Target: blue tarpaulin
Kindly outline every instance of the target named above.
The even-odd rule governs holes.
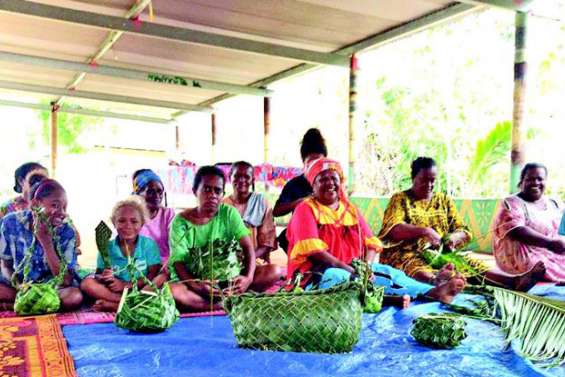
[[[484,321],[466,319],[468,336],[459,347],[453,350],[435,350],[419,345],[409,334],[411,321],[422,314],[442,311],[439,303],[425,303],[412,306],[404,311],[389,307],[380,313],[363,315],[363,328],[359,342],[352,353],[335,355],[282,352],[254,351],[237,348],[228,317],[206,317],[182,319],[170,329],[163,333],[147,335],[129,332],[118,328],[112,324],[104,324],[65,326],[63,329],[79,375],[84,377],[109,376],[192,376],[264,376],[268,377],[285,376],[400,376],[517,376],[565,376],[565,366],[549,369],[538,368],[515,353],[511,348],[505,349],[501,329],[495,325]]]

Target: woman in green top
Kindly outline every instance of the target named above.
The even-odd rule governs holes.
[[[221,170],[213,166],[203,166],[196,172],[192,189],[198,201],[198,207],[186,209],[175,217],[172,223],[169,238],[171,253],[169,260],[169,269],[172,281],[181,280],[171,285],[171,289],[180,311],[201,311],[221,309],[221,294],[240,294],[250,289],[257,291],[264,290],[273,284],[280,277],[274,265],[256,266],[253,246],[248,230],[236,209],[228,205],[222,203],[225,185],[225,176]],[[217,287],[226,284],[223,292]]]

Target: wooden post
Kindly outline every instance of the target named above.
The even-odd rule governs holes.
[[[511,160],[510,183],[510,193],[516,192],[520,171],[525,161],[525,147],[523,139],[524,135],[526,104],[526,75],[527,71],[526,52],[527,20],[528,16],[527,13],[517,11],[515,15],[515,49],[514,72],[513,114],[512,133]]]
[[[59,106],[52,102],[51,107],[51,111],[50,115],[51,121],[50,138],[51,156],[51,177],[54,178],[56,177],[57,161],[57,149],[58,143],[57,139],[58,131],[58,122],[57,118]]]
[[[213,165],[216,161],[216,131],[217,133],[216,126],[216,114],[212,112],[211,117],[211,148],[212,163]]]
[[[263,104],[263,110],[264,116],[263,120],[264,126],[264,154],[263,159],[264,163],[269,163],[269,152],[270,130],[270,97],[264,97]],[[266,181],[265,184],[265,192],[269,192],[269,187]]]
[[[349,193],[353,193],[356,189],[355,180],[356,150],[355,114],[356,113],[357,89],[356,81],[357,81],[358,64],[356,55],[352,55],[350,61],[349,90],[349,111],[348,115],[349,121],[348,132],[349,136],[348,151],[348,189]]]
[[[177,123],[175,126],[175,151],[178,153],[180,150],[180,131],[179,126]]]

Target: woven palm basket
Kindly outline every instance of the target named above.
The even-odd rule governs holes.
[[[362,284],[356,282],[351,282],[328,289],[299,292],[278,292],[274,294],[263,294],[247,293],[242,295],[227,297],[224,301],[224,306],[229,315],[233,330],[239,346],[250,349],[326,353],[341,353],[350,352],[359,339],[363,309],[361,301]]]

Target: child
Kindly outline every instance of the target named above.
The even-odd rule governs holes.
[[[0,255],[2,266],[2,275],[0,279],[0,304],[4,310],[12,309],[16,293],[10,282],[14,273],[19,284],[25,281],[34,283],[47,282],[58,276],[61,268],[66,268],[62,284],[58,288],[62,310],[72,310],[79,307],[82,301],[82,294],[78,288],[76,240],[76,234],[72,226],[68,223],[66,211],[67,205],[67,197],[64,189],[56,180],[46,179],[33,186],[30,192],[32,210],[28,209],[6,215],[3,219],[0,228]],[[31,251],[30,258],[27,262],[24,255]],[[24,271],[28,263],[29,272],[24,277]]]
[[[145,206],[139,199],[133,197],[116,203],[112,211],[112,222],[118,234],[116,238],[109,243],[109,255],[111,266],[104,266],[102,255],[98,254],[96,275],[85,278],[81,284],[81,289],[89,296],[96,300],[93,308],[98,311],[116,311],[125,287],[131,288],[131,278],[127,269],[128,257],[132,257],[136,268],[150,280],[156,278],[161,268],[159,249],[155,241],[139,234],[147,219],[147,212]],[[137,286],[140,288],[145,286],[144,280],[137,276]]]

